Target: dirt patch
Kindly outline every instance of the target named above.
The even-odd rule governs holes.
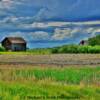
[[[0,65],[16,65],[16,66],[20,65],[24,65],[37,66],[61,66],[59,67],[68,66],[83,66],[81,65],[88,66],[86,65],[96,66],[94,65],[99,66],[100,64],[100,54],[60,54],[56,55],[0,55]]]

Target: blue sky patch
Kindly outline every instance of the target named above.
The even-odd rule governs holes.
[[[71,43],[80,43],[78,42],[82,39],[87,39],[96,35],[96,34],[100,34],[100,4],[99,0],[0,0],[0,41],[7,36],[17,36],[24,37],[28,43],[28,47],[32,48],[51,47]]]

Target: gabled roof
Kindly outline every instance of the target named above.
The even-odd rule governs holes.
[[[79,44],[85,45],[83,44],[88,44],[88,40],[81,40]]]
[[[12,43],[22,43],[23,44],[24,43],[25,45],[26,41],[21,37],[6,37],[2,42],[6,40],[10,41]]]

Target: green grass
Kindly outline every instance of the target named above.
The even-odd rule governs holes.
[[[34,49],[30,50],[32,49],[25,51],[0,51],[1,56],[2,54],[5,55],[14,54],[15,55],[19,54],[17,55],[24,55],[28,54],[39,55],[52,54],[51,49],[45,48],[47,49],[43,48],[45,49]]]
[[[55,100],[54,98],[56,98],[56,100],[98,100],[100,99],[100,67],[93,67],[95,68],[88,67],[83,68],[85,67],[76,68],[78,67],[64,68],[48,68],[50,67],[45,68],[35,67],[36,68],[29,67],[23,68],[25,67],[17,68],[9,68],[5,67],[7,68],[0,68],[0,100],[38,100],[36,99],[43,100]]]
[[[50,48],[45,48],[41,49],[43,48],[39,49],[31,49],[24,52],[25,51],[21,52],[23,51],[19,52],[5,51],[0,51],[0,54],[33,54],[38,55],[53,54],[82,54],[80,53],[89,54],[99,54],[100,52],[100,46],[95,46],[83,45],[85,46],[77,45],[63,45],[65,46]]]
[[[2,51],[4,52],[0,51],[0,55],[31,55],[29,54],[36,55],[43,55],[48,54],[46,55],[51,54],[52,54],[51,51],[46,50],[48,51],[44,50],[31,50],[33,51],[29,50],[31,51],[21,51],[17,52],[7,51]]]
[[[14,68],[16,69],[0,69],[0,79],[10,78],[16,80],[21,78],[24,79],[28,80],[29,79],[42,80],[47,79],[52,81],[63,82],[69,84],[80,84],[80,82],[85,82],[83,83],[87,82],[91,84],[92,83],[96,81],[100,81],[100,67],[92,68],[87,67],[86,69],[86,67],[78,68],[70,67],[72,68],[34,68],[20,69]],[[9,77],[6,77],[7,76]]]
[[[22,83],[14,82],[4,82],[6,83],[2,82],[0,84],[0,100],[35,100],[32,98],[36,97],[39,98],[40,96],[40,99],[38,100],[42,100],[42,98],[46,98],[46,100],[53,100],[55,99],[48,99],[54,97],[56,98],[56,100],[70,100],[68,99],[73,100],[99,100],[100,98],[100,88],[99,88],[92,86],[84,86],[72,85],[68,85],[64,84],[66,85],[59,83],[55,83],[48,81],[50,82],[46,81],[40,81],[38,82],[33,82],[29,83],[31,82],[26,83],[20,82]],[[30,98],[32,99],[29,99]]]

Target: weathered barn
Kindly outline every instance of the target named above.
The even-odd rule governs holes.
[[[1,42],[3,47],[7,50],[16,51],[26,51],[26,44],[27,44],[25,40],[21,37],[7,37]]]

